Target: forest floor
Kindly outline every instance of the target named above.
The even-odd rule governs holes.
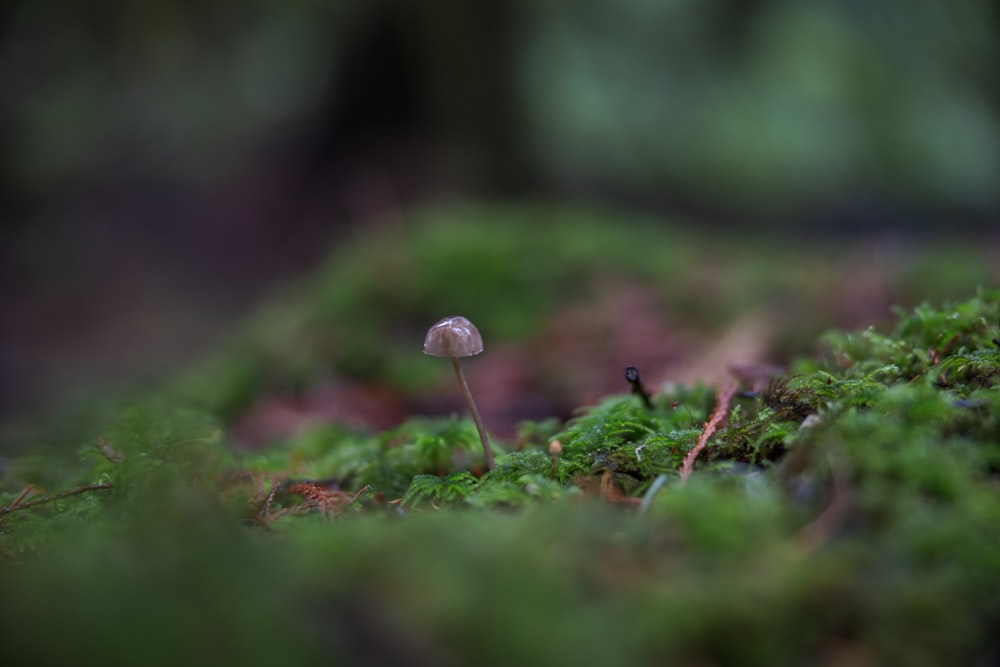
[[[909,664],[995,660],[1000,545],[1000,292],[1000,272],[989,244],[923,244],[902,239],[808,245],[755,238],[708,238],[679,226],[579,210],[488,208],[431,211],[404,226],[357,237],[312,274],[280,290],[217,353],[145,390],[97,389],[12,432],[0,477],[0,636],[7,652],[47,664],[99,656],[107,664],[223,660],[232,664],[495,664],[526,663],[635,664]],[[492,470],[447,361],[421,354],[424,333],[438,318],[467,315],[483,333],[486,351],[463,364],[497,454]]]

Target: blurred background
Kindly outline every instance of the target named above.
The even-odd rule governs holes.
[[[453,201],[560,203],[617,210],[709,231],[719,245],[729,238],[773,238],[810,248],[833,239],[964,241],[977,248],[995,247],[1000,203],[1000,3],[990,0],[813,0],[629,0],[450,2],[274,0],[163,2],[8,0],[0,10],[0,300],[0,416],[38,409],[96,380],[146,378],[197,358],[226,338],[269,290],[312,271],[332,250],[365,238],[391,238],[407,225],[411,212]],[[860,275],[867,264],[857,260],[849,269]]]

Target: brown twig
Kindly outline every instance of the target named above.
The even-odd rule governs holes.
[[[13,512],[21,503],[35,488],[35,484],[30,484],[24,488],[24,489],[12,503],[6,507],[0,509],[0,514],[5,514],[8,512]]]
[[[929,352],[930,360],[932,365],[936,365],[949,353],[955,342],[959,340],[960,336],[959,334],[954,334],[946,341],[944,345],[938,348],[931,349]]]
[[[354,504],[361,495],[370,490],[370,485],[366,485],[352,495],[347,492],[329,487],[328,483],[303,480],[285,480],[279,484],[274,484],[264,499],[258,514],[258,522],[265,524],[287,514],[303,514],[315,511],[328,518],[339,516],[342,507]],[[271,509],[275,502],[289,503],[287,507],[277,510]],[[291,499],[296,496],[302,498],[302,502],[295,502]]]
[[[6,514],[51,502],[57,500],[91,491],[109,489],[113,487],[112,483],[106,482],[78,487],[49,496],[45,496],[26,502],[21,502],[27,495],[33,487],[29,485],[11,505],[0,508],[0,515]]]
[[[704,425],[695,446],[687,453],[682,463],[679,474],[682,482],[687,480],[693,472],[694,463],[701,452],[707,445],[709,439],[726,419],[728,415],[730,403],[736,392],[738,386],[734,383],[729,383],[719,390],[715,406],[710,418]]]

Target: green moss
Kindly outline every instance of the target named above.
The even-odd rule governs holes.
[[[468,419],[415,417],[379,434],[330,425],[311,428],[250,453],[231,447],[221,418],[234,395],[186,408],[160,399],[94,419],[78,432],[72,459],[17,458],[6,467],[0,502],[0,641],[7,655],[52,663],[101,657],[106,664],[169,663],[205,658],[239,664],[379,663],[474,664],[650,664],[712,662],[792,665],[838,660],[880,664],[973,663],[995,656],[1000,591],[1000,384],[1000,291],[983,291],[964,301],[899,311],[895,326],[824,335],[818,355],[804,356],[761,392],[737,397],[685,483],[677,472],[718,400],[706,386],[663,388],[648,409],[635,395],[611,395],[578,410],[568,422],[522,422],[516,443],[498,443],[497,467],[485,472],[476,430]],[[361,260],[332,268],[303,311],[256,351],[248,377],[261,378],[278,367],[306,369],[316,349],[335,349],[346,328],[333,314],[375,300],[379,305],[357,321],[367,336],[387,336],[385,309],[397,309],[416,332],[425,313],[443,306],[426,296],[456,278],[440,267],[399,296]],[[481,249],[464,269],[501,279],[496,295],[548,277],[530,268],[526,278],[499,261],[516,249],[499,231],[491,239],[496,255]],[[508,317],[501,307],[484,321],[511,336],[524,335],[535,323],[531,295],[526,309]],[[448,254],[475,241],[449,226],[425,250]],[[316,325],[321,330],[300,357],[277,344]],[[596,249],[583,238],[567,252],[581,273]],[[635,251],[609,243],[604,249],[611,256]],[[360,297],[334,278],[360,283]],[[55,498],[20,510],[14,502]],[[345,348],[362,355],[366,343],[355,341]],[[527,263],[541,264],[541,249]]]

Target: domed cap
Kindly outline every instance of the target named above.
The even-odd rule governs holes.
[[[453,316],[444,318],[430,328],[425,339],[423,350],[426,355],[445,357],[464,357],[477,355],[483,352],[483,343],[481,335],[477,328],[467,318],[460,316]]]

